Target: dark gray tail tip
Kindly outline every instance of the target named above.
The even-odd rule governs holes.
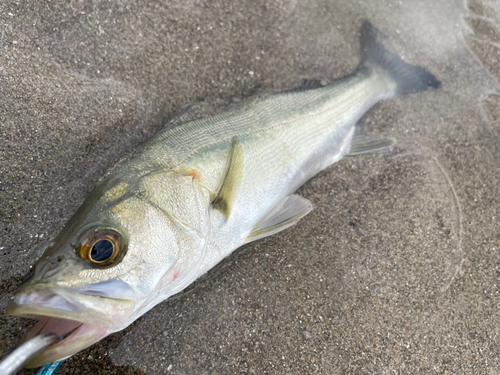
[[[362,25],[362,30],[361,48],[362,58],[361,65],[364,65],[368,61],[381,67],[397,84],[396,96],[400,96],[438,88],[441,87],[441,82],[430,72],[426,69],[422,67],[411,65],[405,62],[398,56],[387,49],[378,41],[380,33],[370,22],[365,20]]]
[[[428,87],[436,89],[440,88],[442,85],[441,81],[438,80],[432,73],[428,72],[431,77],[431,78],[428,82]]]

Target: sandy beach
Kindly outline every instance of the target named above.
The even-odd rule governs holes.
[[[109,337],[65,361],[57,374],[498,374],[500,370],[500,146],[500,7],[494,0],[392,1],[264,0],[235,2],[199,0],[137,1],[31,1],[0,3],[0,359],[13,349],[33,321],[3,315],[15,291],[44,245],[56,236],[105,171],[181,113],[187,118],[211,115],[234,103],[297,87],[304,78],[323,79],[329,83],[352,73],[359,63],[359,28],[365,18],[377,27],[393,50],[409,63],[426,67],[442,81],[441,89],[380,102],[359,122],[365,129],[397,140],[393,151],[345,159],[314,177],[297,192],[311,201],[316,208],[293,228],[243,247],[183,293],[155,307],[127,329]],[[35,370],[23,370],[20,374],[36,374]]]

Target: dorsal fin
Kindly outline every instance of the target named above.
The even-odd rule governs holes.
[[[284,199],[262,220],[257,225],[251,232],[245,242],[250,242],[261,238],[266,237],[281,231],[297,223],[300,219],[311,211],[313,207],[310,201],[298,195],[290,195]]]
[[[303,79],[301,82],[300,86],[296,87],[288,92],[300,92],[323,87],[327,85],[327,82],[323,79]]]
[[[230,215],[232,205],[243,175],[244,159],[243,150],[238,138],[233,137],[225,172],[221,181],[220,187],[216,196],[212,203],[213,208],[221,211],[225,214],[226,218]]]

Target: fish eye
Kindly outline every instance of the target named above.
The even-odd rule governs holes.
[[[114,245],[108,240],[99,240],[92,248],[90,254],[90,259],[95,262],[102,262],[108,260],[113,255],[114,249]]]
[[[81,258],[101,267],[109,266],[114,264],[122,258],[125,252],[124,240],[120,233],[112,229],[97,229],[83,237],[83,241],[80,243],[78,251]]]

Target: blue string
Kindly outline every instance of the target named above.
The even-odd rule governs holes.
[[[57,361],[52,363],[51,363],[44,366],[37,372],[37,375],[51,375],[55,373],[62,363],[62,361]]]

